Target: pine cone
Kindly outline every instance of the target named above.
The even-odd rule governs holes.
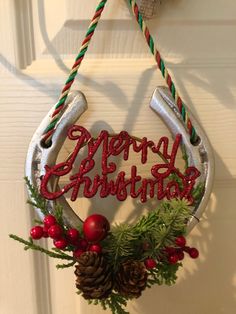
[[[116,273],[115,286],[115,290],[120,294],[125,297],[132,298],[137,298],[141,296],[142,291],[146,288],[147,280],[147,272],[145,267],[142,262],[136,261],[134,261],[130,260],[132,261],[127,261],[121,264],[121,265],[117,274]]]
[[[84,294],[82,294],[85,299],[100,299],[107,298],[111,292],[113,287],[112,274],[110,268],[103,257],[94,252],[85,252],[77,259],[78,263],[76,266],[75,275],[77,276],[76,283],[76,287]]]

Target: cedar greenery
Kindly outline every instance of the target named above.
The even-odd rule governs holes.
[[[191,216],[191,213],[187,201],[174,199],[169,201],[163,201],[155,211],[150,211],[147,215],[140,218],[137,223],[133,224],[122,223],[114,225],[106,238],[102,241],[103,253],[104,257],[111,268],[114,278],[119,268],[120,263],[130,260],[134,260],[142,262],[147,258],[153,258],[159,261],[156,268],[147,271],[148,275],[147,286],[149,288],[155,284],[160,285],[164,284],[169,285],[174,284],[177,278],[176,273],[178,269],[183,264],[179,263],[173,265],[169,264],[165,255],[165,248],[169,246],[175,246],[175,238],[180,235],[184,235],[186,228],[186,223]],[[62,269],[74,266],[77,261],[70,254],[73,249],[69,247],[63,251],[54,247],[50,250],[46,249],[39,245],[35,244],[32,238],[25,240],[15,235],[11,234],[11,238],[25,245],[25,250],[31,249],[46,254],[50,257],[67,261],[69,262],[56,265],[57,269]],[[106,299],[87,300],[91,304],[100,304],[104,310],[110,309],[113,314],[129,314],[125,309],[129,299],[113,291]],[[29,180],[25,178],[31,197],[28,203],[40,209],[45,216],[50,213],[47,207],[47,201],[43,199],[37,189],[30,184]],[[54,214],[58,223],[66,230],[67,228],[64,224],[62,217],[63,209],[61,206],[56,206]],[[202,193],[202,189],[199,185],[194,192],[196,197]],[[148,244],[148,246],[144,249],[142,244]],[[80,226],[78,229],[81,235],[82,231]],[[36,221],[39,225],[42,221]]]

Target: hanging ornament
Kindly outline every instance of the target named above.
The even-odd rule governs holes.
[[[29,147],[26,163],[26,181],[31,203],[42,221],[41,225],[34,226],[30,232],[30,241],[25,240],[15,235],[9,235],[14,239],[25,245],[27,249],[37,250],[48,255],[69,262],[57,265],[58,269],[75,266],[76,286],[80,294],[91,303],[102,304],[103,308],[110,308],[112,312],[123,311],[122,306],[126,306],[128,300],[140,297],[145,288],[157,284],[174,284],[176,280],[176,273],[186,255],[194,259],[199,256],[198,250],[188,246],[186,236],[199,221],[208,201],[211,191],[214,173],[214,160],[210,144],[204,132],[179,95],[144,20],[135,0],[127,0],[158,66],[169,87],[156,87],[149,106],[164,122],[171,132],[174,142],[170,145],[168,137],[164,136],[156,140],[145,137],[141,139],[129,134],[124,130],[117,134],[110,134],[105,130],[101,130],[97,139],[83,126],[76,124],[88,106],[83,92],[70,90],[107,1],[100,1],[74,64],[56,105],[46,116],[34,134]],[[122,223],[111,226],[106,217],[98,214],[91,215],[83,221],[73,210],[63,195],[71,191],[71,201],[75,201],[80,191],[86,198],[111,196],[122,202],[129,196],[138,199],[144,204],[149,198],[162,202],[153,210],[133,224]],[[152,165],[150,172],[143,177],[139,174],[137,166],[133,164],[126,173],[119,170],[114,158],[120,155],[124,161],[128,160],[131,152],[138,155],[142,164],[146,163],[150,153],[159,155],[163,160]],[[66,139],[76,144],[66,161],[57,163],[57,157]],[[86,147],[87,152],[81,161],[76,173],[70,174],[82,147]],[[186,163],[185,169],[181,171],[176,165],[176,155],[180,149]],[[36,242],[43,237],[48,238],[52,243],[53,249],[49,251]],[[60,188],[58,184],[60,178],[69,174],[69,182]],[[96,164],[96,153],[102,148],[102,159],[100,164]],[[94,168],[102,170],[92,177],[91,172]],[[114,173],[118,171],[116,178],[110,179],[109,175]]]

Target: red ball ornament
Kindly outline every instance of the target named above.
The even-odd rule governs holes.
[[[177,246],[182,248],[185,247],[186,243],[186,240],[184,236],[180,236],[176,238],[175,241],[175,242]]]
[[[43,228],[40,226],[36,226],[34,227],[30,230],[30,234],[32,238],[33,239],[37,240],[42,238],[44,231],[43,233]]]
[[[168,260],[170,264],[176,264],[179,260],[178,254],[171,254],[170,256],[169,254]]]
[[[79,249],[75,250],[73,253],[73,257],[75,258],[79,258],[81,254],[82,254],[86,251]]]
[[[56,218],[52,215],[48,215],[44,217],[43,222],[45,227],[49,228],[57,223]]]
[[[66,239],[64,238],[60,238],[62,239],[54,240],[53,242],[56,248],[61,249],[59,250],[63,250],[67,247],[68,243]]]
[[[145,260],[144,263],[147,269],[152,269],[156,267],[157,265],[157,264],[155,260],[151,258],[149,258]]]
[[[87,250],[88,245],[88,241],[85,239],[81,239],[78,241],[77,248],[85,251],[86,250]]]
[[[189,253],[190,257],[194,259],[198,258],[199,254],[199,251],[195,248],[190,248]]]
[[[94,244],[90,245],[88,250],[92,252],[95,252],[99,254],[102,252],[102,248],[101,245],[97,244]]]
[[[77,243],[79,239],[79,231],[77,229],[73,228],[72,228],[68,230],[67,229],[66,236],[68,240],[71,244],[77,244]]]
[[[110,229],[110,225],[108,221],[104,216],[98,214],[95,214],[91,215],[84,221],[83,228],[84,235],[86,239],[90,242],[98,242],[102,240],[106,237],[108,232]]]
[[[62,237],[63,233],[63,230],[61,226],[57,224],[56,224],[52,226],[48,229],[48,233],[49,237],[55,240],[56,240]]]

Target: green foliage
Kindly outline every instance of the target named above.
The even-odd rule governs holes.
[[[58,269],[62,269],[72,267],[75,265],[76,261],[72,261],[72,262],[65,264],[57,264],[56,267]]]
[[[148,278],[147,285],[150,289],[151,287],[151,286],[156,284],[161,285],[165,284],[166,285],[173,285],[176,281],[177,278],[176,273],[179,267],[183,265],[180,263],[175,264],[171,265],[172,264],[163,263],[159,262],[156,268],[153,269],[148,271]]]
[[[108,260],[113,267],[114,272],[116,272],[120,263],[126,260],[131,259],[142,261],[149,257],[158,258],[163,255],[163,249],[174,244],[175,239],[177,236],[185,233],[186,225],[186,221],[190,218],[191,214],[187,202],[183,200],[173,200],[169,201],[163,202],[157,210],[149,212],[147,216],[142,216],[136,224],[129,225],[125,224],[116,225],[112,228],[110,236],[102,243]],[[147,242],[150,247],[144,251],[142,245]]]
[[[111,293],[109,297],[105,299],[100,300],[98,299],[92,300],[88,300],[89,304],[93,304],[96,305],[100,304],[104,310],[110,309],[113,314],[128,314],[130,313],[124,310],[126,309],[122,308],[127,306],[127,299],[120,295],[116,293]]]
[[[51,251],[46,249],[39,245],[36,245],[30,237],[28,242],[22,238],[12,234],[8,235],[13,239],[25,245],[24,249],[26,250],[31,249],[37,251],[39,251],[49,256],[49,257],[56,258],[64,260],[73,260],[73,257],[67,254],[61,250],[54,248]],[[27,201],[27,203],[35,207],[40,209],[43,215],[47,215],[51,213],[47,210],[47,201],[42,197],[37,189],[32,185],[27,177],[24,177],[27,186],[30,193],[30,200]],[[61,205],[56,205],[55,208],[55,212],[53,213],[58,223],[59,224],[65,229],[64,223],[62,217],[63,213],[63,209]],[[73,266],[75,262],[74,261],[68,264],[57,265],[57,268],[64,268],[68,267]],[[35,219],[35,223],[41,225],[42,221]]]
[[[66,254],[60,251],[60,252],[56,253],[52,251],[48,250],[44,248],[39,245],[36,245],[30,237],[29,241],[27,241],[15,235],[11,234],[10,233],[9,237],[25,245],[24,249],[26,250],[31,249],[36,251],[40,251],[40,252],[45,254],[53,258],[56,258],[66,260],[73,260],[73,257]]]
[[[47,211],[46,201],[47,203],[46,199],[44,199],[38,191],[37,188],[32,185],[27,177],[24,177],[25,181],[30,194],[30,199],[26,202],[29,204],[37,208],[39,208],[44,215],[48,215],[49,213],[48,209]]]

